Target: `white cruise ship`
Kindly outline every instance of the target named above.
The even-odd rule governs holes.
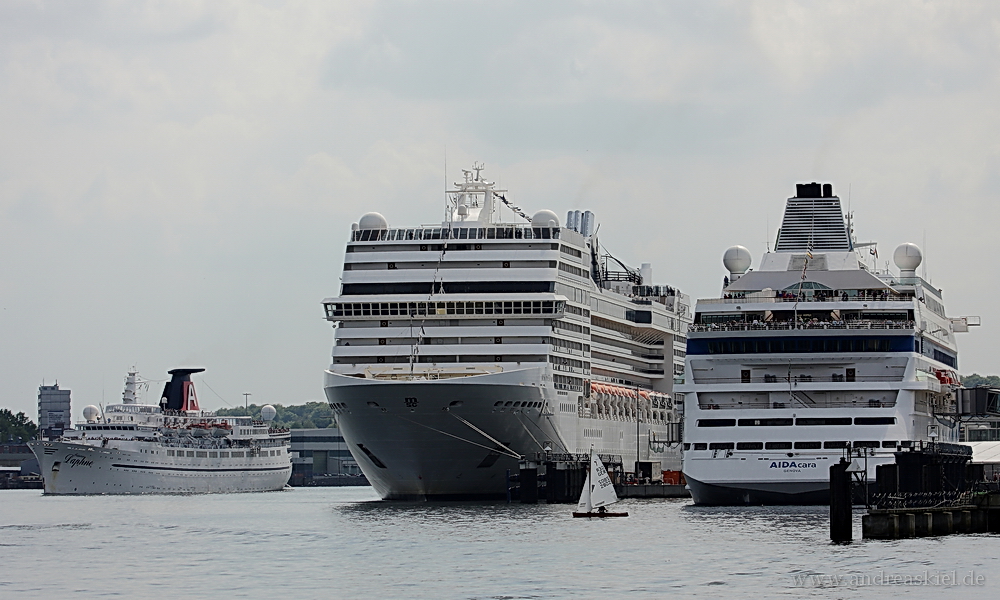
[[[289,431],[269,428],[268,422],[274,417],[274,408],[265,405],[261,421],[246,417],[220,417],[200,409],[190,375],[205,369],[176,369],[169,371],[172,378],[165,386],[159,405],[137,403],[137,389],[142,383],[134,371],[128,373],[122,404],[108,406],[103,413],[95,405],[84,408],[84,422],[54,441],[31,441],[29,445],[39,460],[46,495],[205,493],[267,491],[283,489],[290,475]]]
[[[723,260],[728,272],[722,298],[697,300],[694,322],[689,329],[684,384],[677,389],[684,393],[684,472],[695,503],[713,505],[827,503],[830,465],[849,453],[867,466],[868,480],[873,482],[877,465],[894,462],[893,452],[920,442],[959,440],[956,422],[957,354],[955,334],[979,324],[976,317],[948,318],[941,291],[915,273],[923,258],[917,246],[905,242],[893,252],[897,275],[865,264],[878,261],[874,243],[857,244],[831,184],[798,184],[796,197],[788,198],[774,250],[767,252],[757,270],[750,270],[751,256],[742,245],[728,249]]]
[[[593,213],[569,211],[565,227],[554,213],[545,209],[529,218],[475,168],[446,193],[445,221],[435,225],[395,228],[378,213],[366,213],[353,228],[346,252],[340,297],[324,299],[326,319],[336,325],[331,367],[326,374],[325,391],[350,450],[377,492],[385,499],[470,498],[504,497],[507,471],[517,472],[520,461],[591,452],[620,456],[629,471],[638,459],[665,470],[680,469],[679,418],[671,396],[674,376],[683,372],[684,328],[691,320],[688,298],[672,287],[651,284],[651,266],[633,269],[613,258],[598,244]],[[502,222],[502,204],[508,207],[516,222]]]

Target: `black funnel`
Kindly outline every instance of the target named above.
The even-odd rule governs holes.
[[[160,408],[166,410],[199,410],[196,398],[190,378],[191,374],[205,371],[205,368],[180,368],[167,371],[173,377],[165,386],[161,395]]]

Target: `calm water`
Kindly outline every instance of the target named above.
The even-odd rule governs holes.
[[[276,493],[193,496],[99,497],[42,497],[38,491],[0,491],[0,598],[110,597],[329,598],[465,598],[476,599],[739,597],[877,598],[902,595],[915,598],[993,597],[1000,588],[1000,536],[981,535],[830,545],[826,508],[695,508],[686,500],[633,500],[620,503],[633,516],[603,521],[571,519],[569,505],[381,503],[369,488],[303,488]],[[856,514],[855,538],[860,538],[860,514]]]

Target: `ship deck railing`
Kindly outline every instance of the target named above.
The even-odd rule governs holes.
[[[474,222],[468,223],[457,223],[452,227],[430,227],[375,229],[360,229],[352,232],[351,242],[387,241],[415,241],[525,239],[559,239],[560,227],[534,227],[530,224],[493,224],[483,227],[476,227]]]
[[[786,321],[758,322],[728,322],[691,324],[687,327],[689,332],[739,331],[777,331],[810,330],[898,330],[912,329],[916,326],[913,320],[852,320],[850,321],[808,321],[797,323]]]
[[[763,401],[713,402],[699,402],[699,410],[740,410],[751,409],[755,410],[766,409],[786,410],[791,409],[834,408],[872,409],[887,408],[895,408],[896,401],[883,401],[875,399],[865,400],[823,400],[815,401],[804,399],[797,396],[783,401]]]
[[[811,383],[843,383],[866,382],[900,382],[904,379],[902,375],[856,375],[849,379],[844,373],[834,373],[823,377],[803,374],[799,375],[776,375],[766,374],[745,378],[740,376],[730,377],[709,377],[695,376],[694,380],[695,384],[741,384],[764,383],[768,384]]]
[[[793,303],[825,302],[830,303],[867,301],[872,302],[912,302],[914,295],[908,294],[861,292],[853,294],[826,295],[814,296],[805,294],[798,296],[793,294],[783,295],[772,293],[753,292],[749,293],[728,294],[721,298],[704,298],[696,300],[700,304]]]

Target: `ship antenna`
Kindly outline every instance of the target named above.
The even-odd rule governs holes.
[[[445,143],[444,150],[444,179],[445,219],[449,219],[448,211],[449,209],[448,184],[447,165],[447,147]]]

